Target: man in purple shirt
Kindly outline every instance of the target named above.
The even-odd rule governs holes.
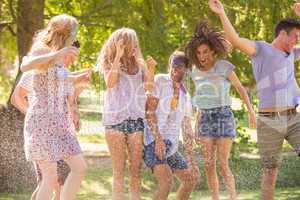
[[[259,113],[257,127],[258,144],[263,170],[262,182],[261,187],[263,200],[273,200],[278,168],[281,158],[282,143],[286,139],[300,156],[300,115],[296,112],[294,100],[296,96],[300,96],[298,85],[295,78],[294,67],[294,62],[300,58],[300,49],[295,47],[298,41],[300,30],[300,20],[288,18],[279,22],[275,29],[275,38],[271,44],[264,41],[253,41],[240,37],[233,27],[224,10],[222,3],[218,0],[209,0],[209,5],[212,11],[218,14],[228,39],[232,45],[251,57],[254,76],[256,80],[259,100]],[[300,17],[300,3],[294,4],[294,12]]]

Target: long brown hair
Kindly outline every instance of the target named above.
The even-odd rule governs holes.
[[[192,65],[194,65],[197,67],[201,67],[200,63],[197,57],[197,49],[200,45],[205,44],[209,46],[211,50],[213,50],[218,57],[225,57],[229,54],[231,50],[231,46],[230,42],[226,39],[224,34],[222,33],[224,32],[219,31],[214,28],[210,27],[208,21],[202,21],[197,24],[193,35],[188,42],[185,49],[186,54],[190,61]]]

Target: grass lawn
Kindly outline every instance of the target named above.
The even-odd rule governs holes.
[[[79,142],[90,143],[106,144],[105,137],[106,136],[102,133],[98,133],[100,134],[82,134],[78,135]]]
[[[82,185],[80,192],[77,197],[78,200],[109,200],[111,195],[111,187],[112,179],[111,174],[111,170],[108,166],[107,168],[90,168],[86,178]],[[155,183],[150,172],[144,172],[143,176],[142,189],[142,194],[143,200],[150,200],[153,193],[155,187]],[[300,200],[300,187],[297,188],[278,188],[276,191],[277,200]],[[238,200],[259,200],[259,189],[254,190],[243,190],[239,191]],[[0,200],[21,200],[30,199],[30,193],[21,194],[0,194]],[[198,187],[192,194],[192,200],[210,200],[210,196],[207,190],[201,190],[200,191]],[[174,187],[172,192],[169,197],[170,200],[175,200],[175,190],[178,185],[176,182],[176,188]],[[223,189],[221,195],[221,200],[229,199],[226,193]],[[128,184],[128,180],[126,179],[126,180]]]
[[[80,191],[77,197],[78,200],[109,200],[111,196],[112,172],[110,159],[106,157],[107,158],[100,158],[90,166],[86,177],[83,183]],[[242,160],[231,161],[231,167],[236,179],[237,189],[239,194],[238,197],[239,200],[260,200],[260,192],[259,188],[260,182],[260,166],[258,160],[242,159]],[[276,193],[276,200],[300,200],[300,159],[295,156],[284,159],[283,161],[278,178]],[[150,171],[144,169],[142,177],[142,200],[150,200],[156,185],[156,183]],[[203,168],[203,162],[199,159],[199,165],[202,176],[200,182],[197,186],[192,194],[192,200],[210,200],[210,196],[208,191]],[[14,194],[0,194],[0,200],[21,200],[30,199],[30,192],[26,193]],[[175,180],[173,189],[170,195],[170,200],[175,200],[175,192],[178,186],[178,182]],[[229,199],[222,183],[221,190],[221,200]],[[126,189],[128,192],[128,180],[126,177],[125,182]]]

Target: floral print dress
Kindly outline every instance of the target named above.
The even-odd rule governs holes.
[[[28,110],[26,114],[24,128],[24,142],[26,158],[30,161],[58,161],[66,158],[72,155],[76,155],[82,152],[75,134],[75,129],[71,119],[70,113],[68,111],[67,100],[67,96],[72,94],[75,91],[71,84],[64,79],[58,78],[59,67],[55,64],[53,68],[49,68],[47,72],[35,72],[33,76],[32,86],[33,88],[33,94],[29,101],[30,101]]]

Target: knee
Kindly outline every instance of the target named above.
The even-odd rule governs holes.
[[[199,171],[195,171],[191,173],[184,182],[184,186],[185,185],[189,187],[193,187],[198,183],[200,179],[200,175]]]
[[[129,165],[129,170],[131,178],[140,178],[141,169],[141,165],[140,164],[137,164],[133,165]]]
[[[159,180],[159,189],[160,189],[167,192],[171,191],[172,186],[173,182],[173,179],[171,177],[167,177],[169,178],[166,178]]]
[[[44,174],[42,179],[42,183],[43,182],[49,186],[50,187],[54,189],[58,186],[58,177],[56,173],[51,174],[49,173],[45,174]]]
[[[228,162],[220,162],[220,170],[221,174],[223,177],[227,176],[231,176],[232,175],[231,172]]]
[[[196,185],[200,180],[200,173],[201,172],[197,171],[193,173],[191,177],[191,183],[192,185]]]
[[[204,162],[205,168],[208,172],[209,171],[215,170],[216,166],[216,161],[213,159],[208,159],[210,160],[205,160],[205,164]]]
[[[71,172],[75,173],[77,175],[81,176],[85,176],[85,175],[87,171],[87,165],[85,161],[81,161],[80,164],[79,164],[75,166],[70,166],[71,170]]]

